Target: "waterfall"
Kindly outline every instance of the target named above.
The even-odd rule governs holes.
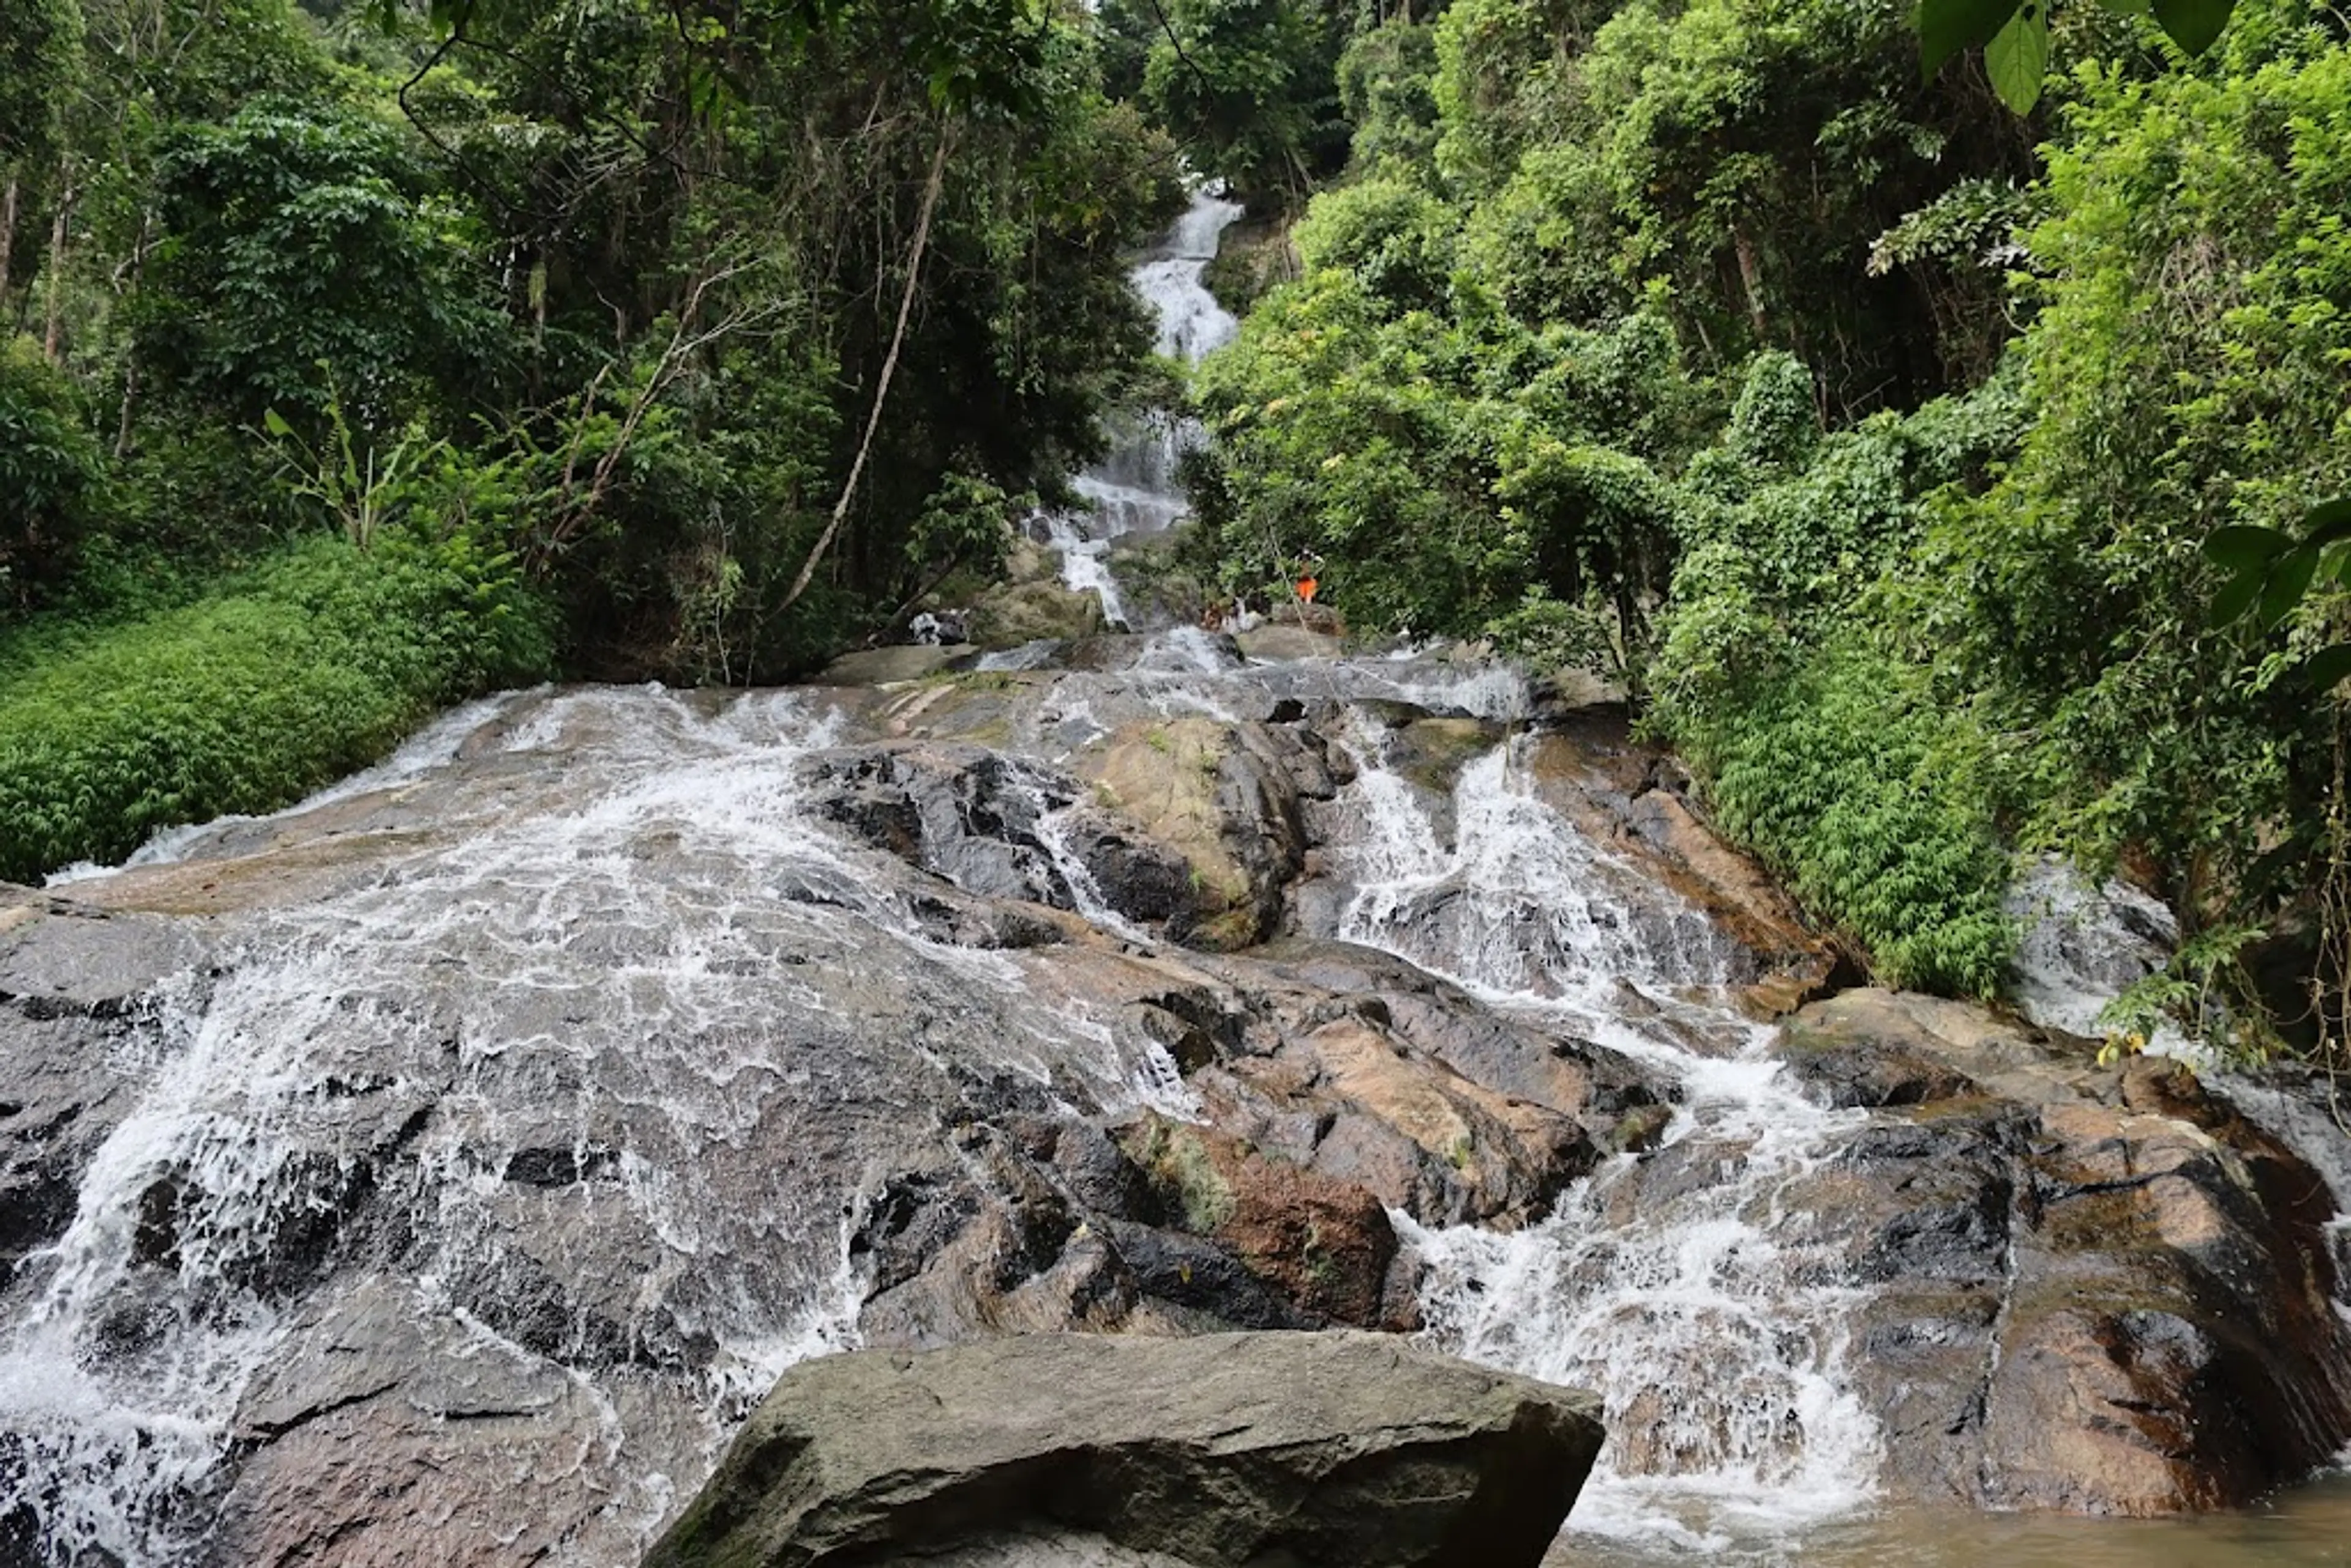
[[[823,758],[840,726],[823,702],[778,692],[720,700],[653,689],[519,693],[453,714],[371,775],[372,795],[344,785],[277,819],[172,834],[139,857],[158,867],[355,800],[395,821],[418,786],[435,789],[409,849],[339,892],[261,918],[213,968],[182,976],[115,1051],[137,1102],[90,1158],[64,1235],[24,1261],[0,1334],[0,1560],[17,1520],[37,1521],[45,1562],[172,1565],[199,1556],[225,1465],[259,1421],[296,1423],[390,1383],[459,1391],[493,1377],[498,1409],[579,1406],[596,1451],[559,1463],[542,1429],[521,1430],[488,1457],[542,1485],[566,1522],[555,1560],[592,1565],[632,1559],[784,1365],[850,1343],[867,1283],[847,1267],[843,1221],[877,1154],[952,1113],[954,1082],[990,1073],[1049,1103],[1196,1112],[1163,1046],[1071,1007],[1043,1007],[1014,956],[941,940],[870,857],[804,810],[800,768]],[[385,1313],[416,1325],[364,1367],[340,1373],[339,1324]],[[651,1450],[699,1457],[684,1475],[631,1459]]]
[[[1646,779],[1605,715],[1547,728],[1524,679],[1442,649],[1379,655],[1242,658],[1231,639],[1189,628],[1107,642],[1096,668],[1040,669],[1028,658],[968,678],[865,692],[538,688],[444,716],[392,757],[289,811],[162,835],[133,857],[135,870],[78,868],[56,911],[0,900],[0,1061],[87,1083],[69,1111],[45,1082],[0,1100],[0,1197],[46,1156],[37,1115],[86,1139],[60,1155],[70,1208],[20,1256],[0,1249],[0,1563],[190,1568],[252,1538],[239,1509],[311,1510],[289,1562],[370,1510],[410,1510],[402,1486],[434,1487],[416,1540],[573,1568],[635,1560],[784,1367],[804,1357],[894,1334],[967,1337],[1015,1325],[1165,1328],[1081,1314],[1120,1287],[1084,1271],[1104,1239],[1155,1222],[1113,1209],[1061,1233],[977,1222],[973,1214],[1054,1214],[1051,1186],[987,1185],[1078,1127],[1114,1163],[1104,1129],[1144,1109],[1228,1130],[1229,1082],[1241,1063],[1323,1072],[1316,1019],[1369,1017],[1358,978],[1379,948],[1449,984],[1395,983],[1506,1044],[1514,1070],[1583,1075],[1554,1102],[1576,1109],[1548,1186],[1507,1206],[1390,1212],[1418,1270],[1423,1332],[1436,1346],[1599,1391],[1609,1438],[1569,1521],[1568,1557],[1618,1564],[1713,1555],[1781,1561],[1865,1525],[1878,1494],[1899,1501],[1905,1443],[1924,1428],[1862,1392],[1883,1367],[1855,1342],[1904,1282],[1855,1268],[1886,1213],[1856,1218],[1854,1155],[1901,1113],[1824,1108],[1796,1090],[1772,1032],[1733,1005],[1758,951],[1658,879],[1672,873],[1631,840]],[[1180,901],[1186,862],[1150,859],[1153,757],[1178,758],[1193,801],[1273,779],[1298,787],[1192,820],[1207,834],[1288,826],[1299,879],[1288,885],[1294,941],[1215,957],[1184,952],[1133,868],[1171,879]],[[15,932],[169,930],[177,955],[83,1018],[9,967]],[[2029,960],[2054,996],[2083,998],[2142,963],[2145,910],[2090,914]],[[2227,1087],[2351,1192],[2351,1151],[2322,1103],[2258,1084]],[[927,1270],[981,1260],[1020,1315],[955,1319]],[[1540,1112],[1549,1092],[1489,1082],[1402,1031],[1396,1070],[1464,1080]],[[1453,1214],[1541,1215],[1512,1231],[1439,1222]],[[380,1553],[386,1534],[360,1518],[350,1538]],[[2337,1262],[2351,1261],[2351,1221],[2329,1228]]]
[[[1089,504],[1084,512],[1044,514],[1040,519],[1050,544],[1062,555],[1064,582],[1073,590],[1100,595],[1107,622],[1123,627],[1129,617],[1104,557],[1112,540],[1123,535],[1161,532],[1183,516],[1186,506],[1176,474],[1181,453],[1200,439],[1196,424],[1155,410],[1123,418],[1112,429],[1112,449],[1101,463],[1078,476],[1073,486]],[[1202,188],[1165,237],[1139,261],[1130,274],[1131,285],[1155,314],[1159,354],[1191,364],[1233,339],[1239,325],[1203,285],[1205,268],[1216,256],[1221,235],[1242,214],[1242,206]]]
[[[1397,954],[1548,1030],[1596,1041],[1643,1062],[1682,1092],[1663,1150],[1640,1161],[1619,1155],[1576,1186],[1544,1222],[1512,1235],[1470,1227],[1432,1230],[1395,1217],[1429,1266],[1422,1307],[1437,1345],[1520,1373],[1600,1391],[1610,1437],[1570,1528],[1690,1550],[1720,1548],[1722,1526],[1833,1516],[1865,1500],[1877,1463],[1877,1427],[1842,1375],[1861,1290],[1836,1283],[1832,1260],[1779,1205],[1780,1194],[1813,1170],[1865,1113],[1823,1111],[1796,1092],[1765,1053],[1772,1032],[1737,1015],[1724,998],[1727,950],[1708,919],[1614,861],[1532,791],[1519,747],[1506,742],[1469,764],[1443,802],[1389,767],[1378,729],[1359,726],[1349,739],[1360,769],[1349,800],[1358,828],[1332,854],[1356,887],[1334,934]],[[1703,1173],[1705,1180],[1658,1179],[1659,1171]]]

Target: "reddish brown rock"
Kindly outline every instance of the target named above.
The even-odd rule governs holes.
[[[1358,1326],[1399,1329],[1417,1326],[1410,1291],[1390,1277],[1399,1247],[1385,1209],[1369,1190],[1262,1154],[1212,1128],[1176,1124],[1153,1116],[1124,1132],[1121,1144],[1145,1175],[1165,1224],[1216,1241],[1311,1319]]]

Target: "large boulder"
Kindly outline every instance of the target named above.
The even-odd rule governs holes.
[[[1100,800],[1182,857],[1195,897],[1171,932],[1190,945],[1220,951],[1247,946],[1272,936],[1284,915],[1286,889],[1303,871],[1310,835],[1301,812],[1304,800],[1331,800],[1346,773],[1318,738],[1290,727],[1187,717],[1125,725],[1079,763]]]
[[[1079,1335],[1020,1336],[925,1354],[872,1351],[805,1363],[787,1373],[742,1431],[712,1480],[646,1558],[647,1567],[776,1568],[946,1561],[1155,1563],[1164,1568],[1230,1568],[1279,1563],[1350,1568],[1508,1568],[1539,1563],[1594,1461],[1603,1436],[1593,1396],[1466,1364],[1374,1334],[1227,1333],[1181,1340]]]
[[[1084,637],[1103,630],[1104,622],[1101,599],[1092,591],[1072,591],[1055,580],[1035,580],[1003,584],[992,589],[973,606],[967,623],[972,643],[982,649],[1005,650],[1040,640],[1068,640]]]
[[[2327,1460],[2351,1436],[2351,1337],[2336,1311],[2326,1186],[2308,1165],[2177,1061],[2147,1057],[2100,1069],[2089,1042],[2009,1022],[1967,1004],[1863,988],[1808,1006],[1789,1019],[1780,1049],[1814,1095],[1837,1105],[1881,1108],[1789,1201],[1847,1243],[1853,1279],[1872,1291],[1859,1325],[1855,1373],[1884,1424],[1887,1492],[1938,1502],[2135,1516],[2240,1505]]]

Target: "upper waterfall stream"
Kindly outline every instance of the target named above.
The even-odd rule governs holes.
[[[1083,514],[1047,514],[1042,520],[1050,543],[1062,554],[1064,580],[1071,589],[1100,594],[1108,623],[1123,628],[1129,617],[1104,556],[1113,540],[1124,535],[1162,532],[1183,515],[1186,506],[1176,472],[1183,449],[1200,439],[1196,426],[1156,410],[1123,420],[1113,433],[1112,450],[1099,465],[1077,477],[1074,486],[1089,506]],[[1215,257],[1223,231],[1242,214],[1241,205],[1205,189],[1195,193],[1188,209],[1161,243],[1134,266],[1130,279],[1157,319],[1157,352],[1186,363],[1195,363],[1236,335],[1239,324],[1206,288],[1202,274]]]

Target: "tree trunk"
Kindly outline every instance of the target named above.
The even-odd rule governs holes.
[[[0,191],[0,308],[4,308],[10,284],[14,234],[17,221],[20,193],[20,179],[17,172],[12,167],[9,171],[4,193]]]
[[[68,217],[73,193],[69,186],[62,196],[52,225],[47,296],[47,315],[44,346],[45,358],[53,365],[60,361],[63,294],[63,275]]]
[[[870,454],[899,357],[916,293],[933,215],[940,194],[951,139],[952,121],[942,124],[909,256],[907,277],[890,346],[882,367],[869,416],[851,469],[827,526],[804,561],[788,593],[778,606],[778,612],[787,610],[802,596],[845,520]]]
[[[119,462],[131,453],[135,404],[139,389],[139,364],[137,334],[128,336],[124,352],[124,380],[114,455]],[[143,262],[150,242],[152,214],[143,210],[129,263],[116,273],[118,295],[126,305],[135,298],[143,279]]]
[[[119,462],[127,457],[131,450],[131,435],[134,408],[139,386],[139,365],[135,349],[126,354],[123,388],[119,416],[118,434],[114,448],[114,458]]]

